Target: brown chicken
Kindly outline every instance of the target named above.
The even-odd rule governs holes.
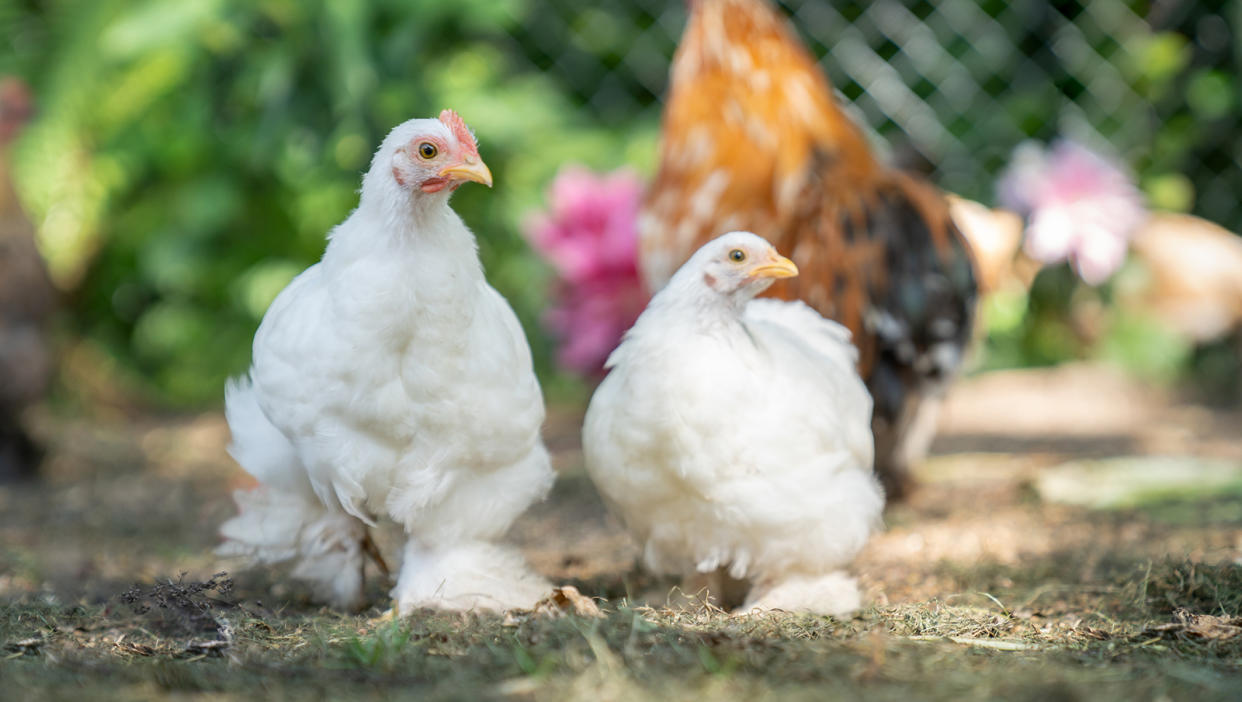
[[[683,39],[675,55],[663,121],[663,143],[659,169],[640,218],[641,262],[646,283],[655,291],[704,242],[730,230],[753,230],[797,262],[801,275],[773,287],[769,294],[788,299],[799,298],[850,328],[860,352],[860,371],[873,396],[876,467],[891,498],[900,497],[909,486],[908,467],[924,454],[932,436],[937,400],[958,369],[971,334],[976,287],[969,249],[950,218],[944,195],[917,177],[885,167],[871,153],[863,135],[836,103],[829,83],[787,23],[765,0],[694,0]]]
[[[48,342],[48,324],[54,306],[55,294],[42,259],[36,247],[33,226],[23,212],[12,183],[7,148],[31,113],[31,101],[25,84],[13,78],[0,79],[0,481],[29,477],[34,474],[40,451],[22,428],[19,415],[22,409],[46,392],[52,369],[52,357]]]
[[[1135,235],[1131,248],[1145,273],[1142,284],[1128,285],[1119,291],[1119,304],[1133,307],[1154,316],[1167,326],[1195,343],[1208,343],[1226,336],[1242,327],[1242,238],[1211,222],[1189,215],[1154,212]]]

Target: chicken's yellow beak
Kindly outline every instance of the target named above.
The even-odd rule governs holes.
[[[483,184],[489,187],[493,185],[493,177],[488,167],[482,160],[472,156],[459,164],[443,169],[438,176],[462,181],[467,180]]]
[[[758,265],[749,272],[751,276],[759,278],[787,278],[797,276],[799,272],[795,264],[789,259],[773,252],[768,260]]]

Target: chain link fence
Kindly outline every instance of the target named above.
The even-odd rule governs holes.
[[[1097,0],[1078,2],[920,0],[832,3],[819,0],[784,0],[780,3],[859,122],[877,136],[876,143],[896,164],[925,171],[944,188],[991,203],[995,179],[1020,141],[1070,136],[1117,155],[1132,166],[1156,206],[1186,208],[1238,231],[1242,229],[1242,110],[1239,106],[1239,68],[1242,64],[1242,3],[1136,2]],[[580,101],[590,118],[606,123],[658,119],[669,63],[686,18],[686,3],[676,0],[582,3],[571,0],[534,0],[530,13],[514,25],[512,54],[558,80]]]
[[[357,201],[357,180],[371,149],[394,123],[433,108],[455,106],[478,129],[502,188],[464,190],[455,201],[479,232],[488,274],[534,333],[546,306],[543,266],[517,234],[523,216],[546,203],[547,184],[564,163],[651,165],[669,66],[686,20],[686,0],[374,0],[364,3],[330,0],[94,0],[90,3],[0,0],[0,71],[28,79],[39,107],[35,120],[7,156],[58,281],[69,289],[76,330],[104,348],[158,397],[185,404],[217,402],[223,379],[244,369],[254,328],[275,291],[320,254],[324,235]],[[921,170],[949,191],[994,203],[996,179],[1021,141],[1069,136],[1118,155],[1132,167],[1154,206],[1191,211],[1242,232],[1242,112],[1238,68],[1242,66],[1242,1],[1102,0],[877,0],[869,2],[779,0],[853,115],[894,163]],[[1081,352],[1064,320],[1069,288],[1051,281],[1010,339],[1010,365],[1052,362]],[[536,358],[550,359],[552,341],[533,333]]]

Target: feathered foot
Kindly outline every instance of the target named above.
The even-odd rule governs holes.
[[[514,609],[528,609],[552,591],[550,583],[532,571],[518,552],[511,547],[479,542],[428,547],[413,538],[406,543],[402,566],[396,587],[391,591],[400,615],[405,616],[422,607],[450,610],[476,610],[499,611]]]
[[[298,496],[258,489],[238,491],[233,495],[239,507],[239,514],[222,525],[220,531],[225,540],[216,550],[219,555],[244,557],[255,563],[273,564],[292,561],[296,564],[291,574],[310,583],[317,597],[339,608],[354,611],[360,609],[364,603],[364,575],[365,557],[370,554],[382,568],[386,568],[364,524],[350,515],[329,511]]]
[[[841,617],[852,613],[861,607],[861,596],[856,580],[841,570],[823,575],[796,575],[783,578],[760,581],[752,590],[746,603],[737,613],[748,613],[758,610],[780,610],[794,612],[806,612]]]

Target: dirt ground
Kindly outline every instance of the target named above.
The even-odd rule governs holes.
[[[0,626],[0,682],[53,698],[94,691],[102,698],[155,698],[169,691],[248,696],[245,680],[262,680],[268,693],[367,694],[453,698],[527,697],[579,699],[720,696],[724,698],[851,697],[953,699],[1025,698],[1242,699],[1242,415],[1187,404],[1100,366],[1074,365],[1056,369],[991,373],[960,382],[943,406],[938,437],[911,499],[886,511],[886,524],[855,564],[870,606],[852,621],[798,617],[742,623],[719,612],[678,613],[660,608],[671,584],[640,572],[634,546],[609,518],[581,468],[578,407],[553,407],[546,436],[561,477],[550,498],[521,519],[511,534],[540,572],[605,601],[603,625],[439,618],[389,624],[383,582],[371,583],[374,607],[357,617],[317,609],[280,571],[242,572],[212,555],[216,528],[231,512],[230,490],[247,482],[224,452],[228,432],[219,413],[177,418],[67,418],[36,411],[33,422],[50,447],[40,483],[0,487],[0,599],[9,611]],[[222,635],[219,615],[202,631],[151,617],[151,598],[128,592],[186,574],[186,582],[203,581],[222,569],[234,575],[233,591],[191,593],[186,601],[247,603],[237,637]],[[474,672],[438,668],[423,635],[460,647],[459,660]],[[1151,491],[1126,492],[1153,468],[1157,477]],[[205,630],[217,644],[194,646]],[[321,670],[349,671],[324,682]]]

